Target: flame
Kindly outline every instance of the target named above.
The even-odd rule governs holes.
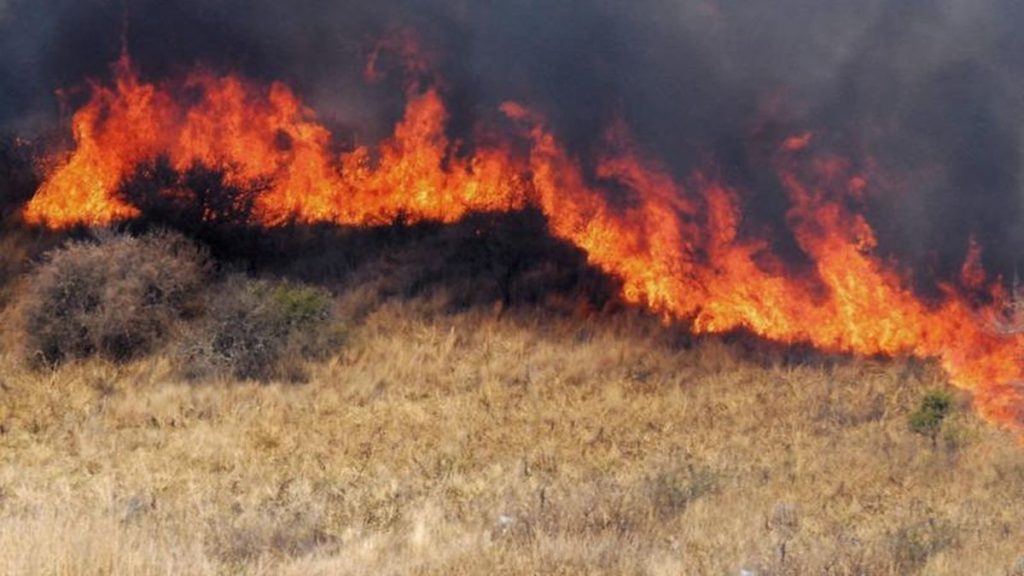
[[[56,228],[78,225],[104,225],[138,216],[138,210],[118,197],[118,188],[140,163],[164,156],[181,171],[199,163],[223,170],[229,183],[269,183],[257,199],[253,224],[275,226],[294,221],[360,226],[419,221],[454,222],[471,212],[512,210],[535,205],[547,218],[551,234],[580,248],[594,266],[622,280],[622,298],[672,321],[688,321],[699,334],[745,330],[775,342],[809,344],[821,350],[862,355],[904,355],[938,360],[955,385],[972,392],[981,416],[1024,434],[1023,335],[993,327],[1001,312],[996,304],[978,308],[967,294],[987,289],[976,246],[972,246],[963,273],[963,287],[945,285],[937,302],[926,302],[914,293],[895,265],[873,255],[876,239],[870,224],[854,208],[870,183],[841,158],[813,155],[811,132],[782,141],[773,164],[791,205],[786,218],[797,244],[812,264],[813,274],[793,274],[766,239],[743,235],[739,193],[709,175],[697,173],[683,183],[636,148],[621,127],[611,130],[595,171],[596,181],[613,181],[629,195],[625,201],[614,204],[534,112],[515,102],[500,107],[527,139],[528,152],[519,154],[510,142],[478,147],[467,157],[456,155],[445,131],[448,114],[437,86],[410,87],[405,114],[391,136],[373,148],[365,146],[337,155],[330,150],[331,134],[289,88],[278,82],[265,89],[234,77],[195,72],[179,88],[142,83],[126,57],[116,65],[114,86],[93,85],[91,99],[73,116],[74,149],[48,176],[23,213],[26,221]],[[997,283],[988,289],[991,302],[1004,300]]]
[[[255,221],[270,227],[288,222],[331,222],[343,225],[379,225],[399,220],[453,222],[474,211],[505,211],[523,207],[526,200],[521,168],[504,150],[481,148],[469,159],[450,157],[451,144],[445,134],[447,114],[439,92],[433,87],[411,95],[406,112],[391,138],[381,143],[376,151],[364,146],[336,157],[330,150],[331,134],[286,86],[276,82],[265,91],[236,77],[196,72],[185,81],[184,89],[200,96],[188,104],[173,95],[173,90],[141,82],[127,57],[115,65],[116,81],[114,89],[94,85],[91,100],[73,116],[75,150],[47,179],[23,212],[26,222],[58,228],[80,225],[100,226],[138,216],[138,210],[117,197],[118,187],[141,163],[164,155],[178,171],[198,164],[223,169],[229,184],[271,183],[268,190],[257,198]]]

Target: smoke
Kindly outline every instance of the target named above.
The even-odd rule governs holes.
[[[620,120],[629,126],[640,148],[680,177],[710,165],[744,193],[751,217],[761,225],[783,227],[786,204],[768,168],[770,151],[789,134],[813,129],[818,144],[853,158],[874,176],[868,212],[879,233],[882,250],[912,264],[923,278],[951,276],[973,236],[984,246],[986,267],[1009,276],[1020,261],[1022,132],[1024,80],[1024,5],[1013,0],[849,0],[845,2],[725,0],[378,0],[374,2],[315,0],[0,0],[0,129],[29,136],[53,127],[60,114],[57,88],[73,101],[86,78],[104,78],[121,48],[122,36],[145,77],[160,79],[197,65],[290,83],[344,139],[375,141],[401,114],[401,79],[392,74],[382,85],[366,86],[361,73],[374,41],[398,29],[415,30],[440,73],[453,115],[451,131],[467,140],[478,119],[492,115],[503,100],[520,100],[545,115],[560,138],[582,159],[592,158],[608,125]]]

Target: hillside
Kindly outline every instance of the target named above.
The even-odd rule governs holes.
[[[7,574],[576,574],[738,574],[742,568],[758,574],[1020,574],[1024,488],[1024,453],[1009,435],[979,422],[968,407],[959,404],[936,445],[909,430],[907,416],[927,391],[945,387],[941,370],[902,360],[851,360],[770,348],[744,338],[696,340],[636,314],[564,315],[527,307],[498,314],[485,306],[450,312],[434,297],[382,300],[353,324],[346,346],[325,363],[315,364],[307,384],[183,381],[162,354],[120,366],[92,359],[44,372],[30,370],[7,348],[0,360],[0,572]],[[353,289],[340,296],[342,308],[367,296]]]
[[[1024,576],[1024,100],[1024,1],[580,0],[569,2],[185,0],[0,0],[0,576],[419,575],[841,576],[970,575]]]

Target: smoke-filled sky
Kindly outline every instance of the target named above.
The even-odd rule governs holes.
[[[328,121],[371,141],[383,134],[401,113],[402,93],[398,85],[366,86],[361,73],[374,41],[397,29],[414,29],[444,79],[455,131],[465,130],[507,100],[519,100],[547,116],[557,133],[583,158],[592,153],[609,123],[623,119],[643,148],[681,176],[709,162],[747,193],[749,205],[768,222],[781,220],[785,206],[763,164],[764,153],[789,134],[813,129],[821,141],[857,160],[873,157],[881,177],[872,198],[870,215],[886,250],[946,275],[957,266],[972,233],[986,249],[988,267],[1011,274],[1024,242],[1021,169],[1024,114],[1024,2],[1007,0],[374,0],[0,0],[0,130],[28,135],[53,126],[59,112],[56,89],[75,90],[87,77],[105,78],[120,49],[124,29],[129,50],[146,78],[172,75],[196,64],[289,83]]]

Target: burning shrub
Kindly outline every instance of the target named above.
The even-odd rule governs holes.
[[[251,220],[256,198],[268,185],[263,179],[244,183],[229,181],[226,171],[197,164],[182,170],[174,169],[167,157],[159,157],[151,162],[143,163],[121,184],[118,194],[120,200],[137,208],[141,215],[130,224],[135,229],[144,230],[153,227],[177,230],[209,247],[214,257],[231,259],[237,257],[254,258],[266,250]]]
[[[208,262],[203,250],[182,236],[167,232],[157,232],[139,237],[108,235],[94,242],[74,242],[52,252],[31,275],[23,309],[27,352],[34,363],[52,365],[71,359],[97,355],[115,361],[125,361],[150,351],[164,340],[175,321],[192,312],[208,270]]]
[[[249,279],[243,276],[232,276],[212,292],[208,302],[206,317],[184,340],[178,357],[187,377],[196,378],[214,375],[228,375],[247,380],[267,380],[277,378],[295,381],[304,379],[306,375],[301,360],[322,358],[341,343],[343,333],[333,314],[333,298],[324,290],[304,285]]]

